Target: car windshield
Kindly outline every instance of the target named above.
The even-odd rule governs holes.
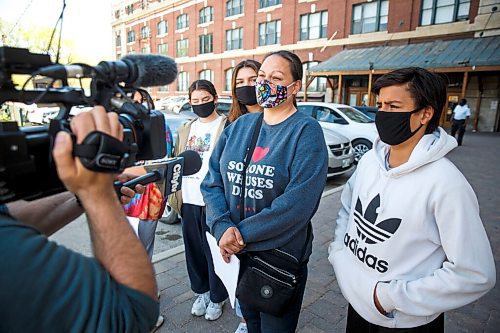
[[[338,107],[338,110],[342,112],[351,120],[355,122],[362,123],[373,123],[374,121],[367,116],[361,112],[353,108],[342,107]]]

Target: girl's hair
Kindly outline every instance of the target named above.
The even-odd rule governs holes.
[[[240,62],[235,66],[233,71],[232,78],[231,88],[232,98],[232,103],[231,108],[228,115],[228,121],[233,122],[242,115],[248,113],[247,107],[243,104],[239,102],[236,96],[236,78],[238,73],[240,69],[247,67],[253,69],[257,75],[262,63],[249,59]]]
[[[191,100],[191,96],[193,91],[198,90],[204,90],[211,94],[214,98],[217,97],[217,93],[215,88],[213,84],[209,81],[207,80],[202,79],[192,82],[192,83],[189,88],[188,92],[189,100]]]
[[[269,53],[264,57],[263,62],[270,56],[277,55],[288,61],[290,65],[290,68],[294,81],[301,81],[303,76],[303,70],[302,63],[299,57],[295,54],[289,51],[285,50],[280,50]],[[296,108],[297,107],[296,96],[293,96],[293,103]]]

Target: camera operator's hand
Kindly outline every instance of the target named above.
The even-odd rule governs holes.
[[[83,203],[84,197],[97,194],[104,190],[112,190],[111,184],[116,176],[112,174],[101,173],[92,171],[85,168],[78,158],[72,156],[73,145],[70,134],[63,132],[59,132],[56,137],[53,154],[59,177],[68,189],[79,197]],[[80,144],[89,133],[96,130],[110,135],[121,140],[123,135],[123,130],[116,113],[112,112],[107,113],[103,107],[97,106],[92,111],[81,113],[74,117],[70,124],[72,131],[76,137],[76,141]]]
[[[148,295],[153,299],[157,300],[157,290],[153,269],[145,250],[128,223],[121,205],[114,190],[113,182],[116,175],[92,171],[85,168],[78,157],[72,157],[73,145],[70,134],[61,132],[56,137],[53,154],[59,176],[61,180],[70,191],[78,195],[87,215],[95,257],[116,281]],[[96,130],[110,135],[121,140],[123,131],[116,113],[107,113],[103,107],[96,107],[89,112],[78,114],[71,122],[71,128],[77,139],[77,143],[81,143],[88,133]]]

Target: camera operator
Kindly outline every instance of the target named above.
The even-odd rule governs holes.
[[[128,224],[121,205],[114,191],[113,182],[115,175],[90,171],[83,166],[78,158],[72,156],[73,146],[70,134],[59,131],[55,141],[53,154],[59,177],[68,190],[77,195],[87,215],[95,258],[85,257],[48,240],[47,237],[83,212],[69,192],[63,193],[28,203],[21,201],[7,204],[9,214],[0,209],[0,325],[0,332],[148,332],[154,325],[158,317],[157,290],[152,266],[143,247]],[[71,128],[79,144],[91,131],[101,131],[121,140],[122,130],[116,113],[108,113],[101,107],[95,107],[92,111],[80,114],[71,121]],[[122,188],[122,195],[133,196],[132,190]],[[122,202],[128,201],[122,197]]]

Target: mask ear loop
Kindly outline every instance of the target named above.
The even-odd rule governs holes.
[[[414,110],[408,113],[410,113],[410,117],[411,119],[411,115],[418,112],[423,110],[425,108],[419,108]],[[411,136],[412,136],[418,132],[423,126],[422,122],[419,127],[414,131],[411,131]]]

